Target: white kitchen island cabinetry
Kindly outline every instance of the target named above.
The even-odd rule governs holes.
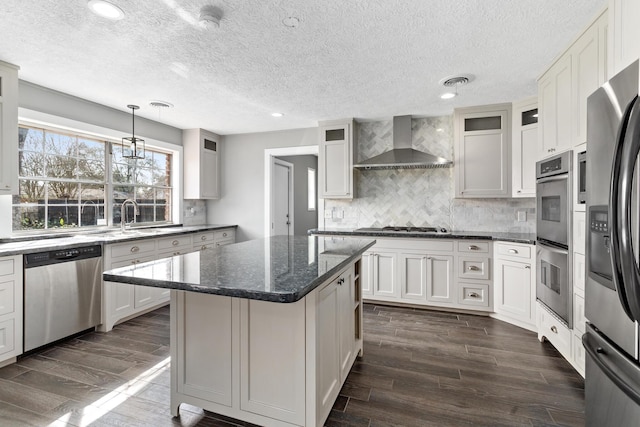
[[[531,245],[507,242],[495,242],[494,247],[494,291],[494,307],[495,313],[493,317],[532,331],[536,331],[535,251],[535,247]]]
[[[220,199],[220,136],[202,129],[188,129],[183,131],[184,163],[184,199]]]
[[[23,344],[23,266],[22,255],[0,257],[0,367],[15,362],[17,356],[22,354]]]
[[[330,239],[331,251],[317,251],[323,244],[309,245],[307,236],[276,236],[242,243],[216,251],[203,251],[155,261],[136,268],[130,267],[105,273],[105,279],[145,286],[171,288],[171,413],[177,416],[180,403],[188,403],[216,413],[264,426],[322,426],[358,354],[362,354],[362,294],[360,288],[361,254],[373,244],[372,240],[344,240],[343,244]],[[327,254],[327,272],[319,269],[322,254]],[[282,271],[287,267],[291,275],[268,275],[268,270]]]
[[[354,152],[354,127],[355,123],[353,119],[319,122],[318,184],[319,198],[334,199],[353,199],[354,195],[353,174]]]
[[[198,233],[184,234],[178,234],[166,237],[139,239],[120,243],[107,244],[104,253],[104,270],[139,264],[157,259],[179,255],[212,247],[235,242],[235,231],[232,227]],[[114,325],[122,321],[138,316],[168,303],[170,292],[166,289],[118,283],[104,282],[103,289],[102,316],[101,324],[98,329],[104,332],[110,331]]]
[[[18,67],[0,60],[0,195],[7,195],[18,194],[18,78]]]
[[[510,197],[510,176],[511,104],[499,104],[495,105],[454,109],[455,173],[455,189],[457,198],[490,198]]]

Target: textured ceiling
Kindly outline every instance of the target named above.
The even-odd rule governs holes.
[[[348,117],[367,120],[388,119],[394,115],[434,116],[451,113],[454,107],[512,101],[536,94],[536,78],[606,4],[608,0],[297,0],[111,0],[125,11],[125,18],[115,22],[96,16],[87,7],[87,0],[1,0],[0,5],[0,59],[20,66],[21,79],[125,111],[127,103],[141,105],[138,115],[181,128],[203,128],[222,134],[253,132],[317,126],[317,121]],[[471,84],[459,88],[460,97],[445,101],[438,97],[445,89],[437,83],[442,77],[469,72],[477,77]],[[197,23],[201,6],[212,4],[224,12],[220,27],[206,30]],[[173,103],[175,108],[159,110],[148,105],[152,99]],[[301,21],[297,28],[284,27],[281,20],[294,15]],[[286,116],[273,119],[271,112],[283,112]]]

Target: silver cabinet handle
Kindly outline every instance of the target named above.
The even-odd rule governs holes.
[[[203,235],[202,237],[201,235],[201,240],[203,241],[207,239],[207,236]]]
[[[227,233],[225,232],[223,232],[223,237],[227,237]]]
[[[552,332],[557,334],[558,333],[557,328],[556,326],[551,326],[550,329]]]
[[[469,245],[468,250],[479,250],[480,248],[478,246],[474,245]]]
[[[479,267],[475,266],[469,266],[468,269],[468,271],[480,271],[481,269]]]
[[[137,252],[139,251],[139,247],[138,246],[135,246],[131,247],[130,251],[133,253]]]
[[[517,254],[519,252],[515,249],[509,249],[508,252],[513,254]]]
[[[521,193],[522,191],[521,190],[517,190],[517,193]]]
[[[207,246],[206,245],[202,245],[201,250],[203,250],[207,249]]]
[[[175,240],[173,240],[172,243],[173,246],[177,246],[179,243],[179,241]]]
[[[478,293],[474,292],[469,292],[468,296],[472,298],[478,298],[481,296]]]
[[[525,265],[525,267],[523,268],[527,269],[531,269],[531,266],[529,265]]]

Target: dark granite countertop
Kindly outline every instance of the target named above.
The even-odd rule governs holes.
[[[354,261],[369,248],[375,244],[375,239],[339,239],[317,236],[274,236],[172,257],[106,271],[103,275],[104,280],[139,285],[180,290],[283,303],[288,303],[297,301]]]
[[[99,230],[82,230],[70,232],[61,235],[57,234],[41,235],[35,234],[16,236],[18,237],[0,239],[0,256],[16,255],[38,251],[42,251],[75,247],[86,245],[116,243],[133,240],[156,238],[171,235],[195,233],[205,231],[228,228],[237,228],[237,225],[211,224],[209,225],[185,226],[176,225],[170,226],[139,228],[128,229],[124,234],[119,229]]]
[[[457,239],[486,240],[503,241],[528,244],[535,244],[536,240],[535,233],[488,232],[468,231],[455,231],[443,233],[439,232],[435,233],[405,232],[407,231],[390,232],[388,231],[364,231],[357,229],[310,229],[307,234],[314,235],[353,236],[364,236],[386,238],[395,238],[399,237],[406,238],[441,239]]]

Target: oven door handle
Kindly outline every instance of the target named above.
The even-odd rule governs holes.
[[[634,170],[640,150],[640,100],[637,95],[626,109],[618,130],[612,168],[609,208],[611,246],[610,255],[613,273],[613,280],[622,306],[625,312],[632,321],[640,320],[640,270],[636,261],[633,249],[631,221],[633,180]]]
[[[539,178],[535,181],[539,184],[556,181],[567,180],[569,175],[567,174],[569,173],[564,173],[557,175],[549,177]]]
[[[550,252],[556,253],[569,256],[568,255],[568,250],[563,249],[554,247],[544,244],[537,240],[536,245],[537,245],[546,250]]]

